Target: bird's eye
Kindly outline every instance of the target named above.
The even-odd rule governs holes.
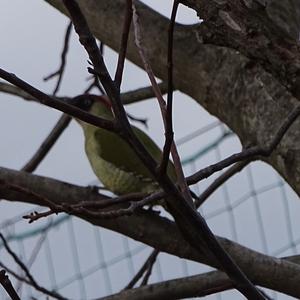
[[[92,100],[89,98],[84,98],[84,99],[82,103],[82,109],[87,110],[91,107],[92,104]]]
[[[83,110],[88,111],[91,107],[93,103],[93,99],[88,95],[80,95],[75,97],[71,99],[70,99],[69,103]]]
[[[84,102],[84,106],[87,107],[89,107],[91,104],[91,100],[87,98],[85,98]]]

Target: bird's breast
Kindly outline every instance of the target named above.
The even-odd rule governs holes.
[[[150,178],[146,178],[138,174],[122,169],[122,167],[117,167],[112,163],[104,159],[101,155],[101,145],[96,141],[92,137],[86,137],[86,142],[85,149],[90,163],[93,170],[95,174],[104,186],[106,188],[112,192],[117,195],[122,195],[130,193],[136,193],[141,192],[146,193],[150,193],[159,189],[158,184],[151,179]]]

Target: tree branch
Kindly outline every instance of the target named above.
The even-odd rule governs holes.
[[[218,177],[206,188],[204,192],[202,192],[195,202],[195,205],[197,208],[201,206],[214,192],[228,180],[232,177],[239,172],[250,163],[250,160],[245,160],[235,164]]]
[[[236,51],[225,47],[220,47],[204,44],[199,35],[196,26],[181,25],[177,24],[174,36],[174,48],[176,60],[174,67],[174,84],[176,88],[192,97],[212,114],[216,116],[238,135],[243,145],[256,144],[266,144],[274,126],[280,124],[288,113],[298,102],[283,86],[260,66],[255,64]],[[85,0],[78,0],[95,36],[117,51],[119,47],[120,35],[122,31],[120,20],[121,13],[124,9],[124,2],[120,0],[109,1]],[[163,80],[167,79],[167,70],[165,58],[167,54],[167,32],[169,20],[141,3],[137,2],[137,7],[140,12],[144,35],[143,42],[145,47],[155,75]],[[300,147],[299,126],[294,126],[275,152],[265,161],[273,166],[286,180],[299,195],[300,193],[300,155],[298,155]],[[133,35],[131,30],[128,46],[127,58],[141,67],[143,66],[133,40]],[[44,0],[50,3],[64,13],[67,14],[60,0]],[[284,4],[290,6],[290,2]],[[300,3],[294,4],[299,7]]]
[[[128,39],[129,35],[131,22],[132,18],[132,0],[126,0],[126,6],[124,22],[123,26],[123,30],[120,49],[119,52],[117,67],[114,81],[116,85],[119,90],[122,82],[122,78],[125,60],[126,56]]]
[[[128,284],[123,290],[132,289],[135,285],[144,275],[147,271],[147,270],[152,269],[153,266],[159,253],[159,251],[155,249],[154,249],[143,265],[142,265],[140,269]]]
[[[146,87],[140,88],[135,90],[122,93],[121,96],[122,103],[125,105],[134,103],[151,98],[154,98],[155,96],[152,86],[148,86],[150,87]],[[163,82],[159,83],[158,82],[159,90],[160,88],[162,94],[166,94],[167,92],[168,87],[167,83]],[[1,90],[1,85],[0,88]]]
[[[277,131],[274,136],[268,144],[263,146],[254,146],[232,155],[226,158],[219,162],[206,167],[192,175],[187,178],[187,182],[190,184],[194,184],[201,180],[210,176],[214,173],[223,169],[235,163],[240,161],[252,159],[252,160],[256,157],[260,156],[267,157],[271,155],[271,154],[276,148],[290,127],[295,121],[298,117],[300,113],[300,105],[297,105],[288,115],[281,125]]]
[[[19,78],[15,75],[4,70],[0,68],[0,77],[15,85],[32,96],[40,103],[59,110],[64,112],[70,115],[86,122],[105,129],[112,131],[117,131],[116,125],[112,122],[105,119],[100,118],[90,114],[64,102],[65,101],[60,101],[56,98],[48,95],[42,92]]]
[[[184,182],[182,194],[166,174],[157,174],[156,162],[133,132],[128,120],[123,106],[120,100],[120,95],[110,76],[104,63],[103,58],[97,47],[96,41],[91,32],[87,22],[77,2],[73,0],[62,0],[71,16],[76,31],[79,36],[80,41],[86,50],[95,68],[95,72],[98,76],[111,102],[118,126],[121,130],[120,135],[132,148],[144,164],[156,179],[165,192],[174,198],[172,200],[166,199],[169,212],[171,213],[184,236],[189,243],[199,251],[203,251],[203,246],[208,248],[218,261],[222,268],[235,282],[237,289],[247,297],[259,299],[266,299],[248,279],[242,271],[218,242],[211,231],[203,218],[192,206],[188,201],[191,197],[188,189],[184,178],[178,154],[174,142],[172,145],[172,153],[175,165],[182,174],[177,174],[179,183]],[[142,60],[149,68],[147,72],[150,77],[153,87],[157,88],[156,81],[151,77],[152,71],[145,57],[141,47],[139,47]],[[132,3],[133,15],[133,21],[136,33],[138,33],[137,15],[135,6]],[[163,102],[160,102],[163,120],[165,121]],[[158,100],[162,99],[160,91],[158,91]],[[136,35],[138,42],[140,38]]]
[[[173,116],[172,118],[173,110],[173,42],[174,28],[176,16],[179,4],[177,0],[174,0],[173,5],[168,33],[168,54],[167,58],[168,64],[167,62],[168,70],[168,85],[167,102],[165,112],[165,145],[164,143],[162,158],[159,166],[160,170],[159,171],[163,174],[167,172],[167,168],[169,163],[169,159],[174,137],[173,126]],[[184,189],[187,190],[187,186],[184,178],[180,178],[184,180],[183,185],[184,183]]]
[[[254,1],[245,3],[237,0],[226,0],[221,3],[208,1],[182,0],[181,2],[195,10],[199,16],[204,20],[197,29],[204,43],[227,47],[238,51],[250,59],[254,65],[261,65],[266,71],[271,73],[288,91],[300,100],[300,90],[299,86],[300,79],[299,75],[300,71],[300,48],[298,42],[298,38],[294,39],[288,36],[287,32],[269,17],[266,7],[258,1]],[[285,3],[282,8],[289,4]]]
[[[202,297],[234,288],[234,284],[221,272],[215,271],[199,275],[165,281],[159,283],[151,284],[133,289],[121,291],[120,293],[97,299],[100,300],[115,300],[119,299],[126,300],[138,300],[143,299],[147,300],[166,299],[180,299],[194,297]]]
[[[100,226],[115,231],[139,241],[161,251],[183,258],[203,263],[218,268],[216,260],[206,251],[201,252],[196,250],[187,243],[178,229],[174,222],[149,211],[142,210],[128,217],[122,217],[114,219],[103,219],[87,217],[75,213],[75,215],[97,226]],[[294,263],[289,263],[288,258],[283,260],[271,257],[254,251],[223,238],[218,237],[218,241],[241,267],[253,282],[260,286],[275,290],[300,299],[300,287],[298,283],[300,280],[300,266]],[[81,187],[63,182],[53,179],[4,168],[0,168],[0,180],[4,180],[40,195],[46,197],[51,201],[58,204],[65,203],[72,205],[79,203],[83,200],[97,202],[105,201],[109,198],[103,195],[94,193],[88,188]],[[8,200],[43,205],[39,199],[24,193],[0,188],[0,197]]]
[[[70,37],[71,33],[72,26],[72,22],[69,22],[69,24],[67,27],[66,33],[65,35],[63,49],[61,55],[61,62],[60,66],[57,71],[54,72],[44,78],[44,81],[47,81],[52,78],[57,76],[58,78],[53,92],[52,95],[55,96],[59,90],[62,80],[63,75],[65,70],[66,62],[66,57],[68,52],[69,46]]]
[[[5,270],[1,270],[0,273],[0,283],[6,291],[9,296],[10,296],[11,300],[21,300],[8,277],[6,274]]]
[[[51,296],[56,299],[61,300],[67,300],[67,298],[62,297],[62,296],[55,292],[49,291],[38,284],[26,266],[14,252],[9,246],[4,237],[0,232],[0,239],[1,239],[6,250],[14,260],[16,263],[24,272],[28,280],[32,286],[43,293]]]
[[[134,103],[149,99],[155,97],[152,86],[146,86],[148,87],[137,88],[137,89],[125,92],[120,95],[123,104],[125,105]],[[33,101],[37,101],[35,98],[21,89],[13,85],[2,82],[0,82],[0,92],[6,93],[12,95],[14,95],[24,99],[25,100]],[[166,94],[168,88],[167,83],[163,82],[159,83],[158,84],[158,85],[162,93],[162,94]],[[56,97],[59,99],[64,99],[67,97]]]
[[[51,149],[63,132],[67,127],[71,121],[71,117],[66,114],[63,114],[57,122],[56,124],[49,134],[45,139],[41,145],[37,150],[30,160],[23,166],[22,171],[31,172],[35,170]]]

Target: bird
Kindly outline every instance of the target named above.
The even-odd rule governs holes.
[[[88,159],[93,171],[104,187],[116,195],[122,195],[134,193],[141,193],[150,194],[161,189],[154,177],[128,143],[116,133],[87,123],[81,120],[76,119],[82,128],[85,139],[85,151]],[[90,94],[85,94],[69,99],[68,103],[73,105],[89,113],[107,120],[113,120],[114,116],[111,104],[107,97]],[[133,132],[159,165],[162,157],[162,151],[156,143],[142,130],[132,125]],[[167,171],[168,176],[176,183],[176,174],[174,166],[170,159],[168,164]]]

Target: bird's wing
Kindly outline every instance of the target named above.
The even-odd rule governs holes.
[[[99,156],[106,161],[111,163],[120,169],[126,172],[131,173],[146,179],[146,181],[150,179],[154,181],[154,179],[152,175],[137,156],[128,144],[121,138],[114,133],[101,129],[100,129],[95,132],[95,136],[96,140],[99,140],[99,147],[97,150]],[[162,153],[160,149],[150,137],[140,129],[133,127],[134,132],[145,147],[157,162],[159,163],[161,158]],[[170,162],[169,166],[168,171],[169,176],[173,179],[177,178],[176,177],[173,164]]]

